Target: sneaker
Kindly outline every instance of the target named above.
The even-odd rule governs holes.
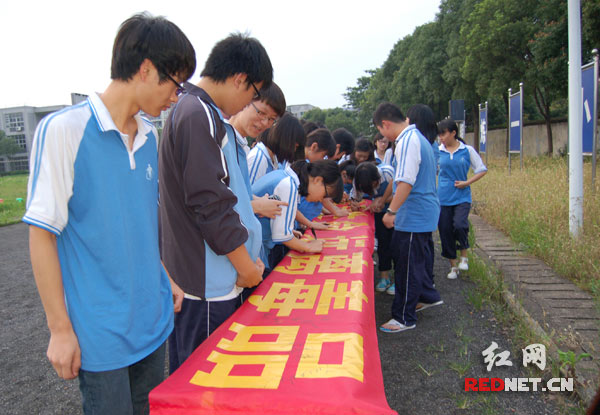
[[[387,288],[386,293],[390,295],[395,296],[395,284],[392,284]]]
[[[383,292],[387,290],[390,286],[391,283],[389,279],[383,278],[382,277],[376,285],[375,290],[379,292]]]
[[[428,308],[436,306],[441,305],[444,303],[443,300],[438,301],[433,303],[418,303],[416,307],[416,311],[418,312]]]
[[[461,257],[460,262],[458,266],[458,269],[461,271],[468,271],[469,267],[468,266],[468,258],[466,257]]]
[[[453,267],[452,266],[451,271],[447,276],[448,279],[457,279],[457,278],[459,274],[459,270],[457,267]]]
[[[381,327],[380,325],[380,330],[387,333],[393,333],[405,331],[410,329],[414,329],[417,325],[415,324],[409,326],[403,324],[394,319],[391,319],[383,325]],[[384,325],[386,325],[391,326],[388,328],[389,327],[384,327]]]

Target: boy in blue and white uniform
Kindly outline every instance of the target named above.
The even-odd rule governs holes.
[[[409,125],[399,108],[390,103],[381,103],[373,115],[374,123],[381,134],[389,139],[396,139],[395,156],[397,164],[394,181],[395,186],[393,199],[382,220],[384,225],[389,228],[394,228],[391,245],[393,257],[395,261],[395,296],[392,308],[392,319],[379,328],[385,332],[400,332],[416,327],[416,307],[418,302],[424,303],[423,308],[443,304],[439,294],[432,285],[427,273],[427,247],[428,239],[437,226],[440,208],[436,190],[435,176],[436,168],[431,144],[419,131],[415,125]]]
[[[195,53],[191,44],[178,27],[162,18],[140,13],[122,23],[114,43],[110,85],[101,95],[92,94],[85,102],[45,117],[36,130],[31,158],[32,171],[29,180],[27,209],[23,221],[29,224],[31,258],[34,274],[51,333],[47,355],[58,375],[65,379],[79,378],[84,414],[148,413],[148,393],[164,379],[165,342],[173,327],[173,311],[179,311],[183,297],[181,289],[170,280],[161,263],[158,240],[158,136],[153,124],[139,116],[140,109],[154,117],[175,102],[182,91],[180,82],[189,78],[195,70]]]

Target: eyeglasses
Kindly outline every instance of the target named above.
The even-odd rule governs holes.
[[[251,80],[250,83],[254,89],[255,90],[255,94],[253,98],[255,100],[260,98],[261,96],[259,91],[255,85]]]
[[[258,117],[262,120],[260,121],[267,121],[272,124],[274,124],[277,120],[277,118],[267,116],[269,115],[265,113],[256,107],[256,106],[252,101],[251,103],[252,107],[254,108],[257,113]]]
[[[165,73],[165,76],[177,86],[177,88],[175,92],[177,96],[179,96],[186,92],[187,92],[184,86],[180,84],[171,76],[167,73]]]

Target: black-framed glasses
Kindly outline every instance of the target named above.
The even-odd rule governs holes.
[[[184,86],[179,83],[171,76],[167,73],[165,73],[165,76],[177,86],[177,88],[175,92],[177,96],[179,96],[186,92],[186,90]]]
[[[255,94],[253,98],[255,100],[260,98],[261,96],[259,91],[255,85],[251,80],[250,83],[254,89],[255,90]]]
[[[267,116],[269,115],[259,109],[252,101],[251,103],[252,107],[254,108],[257,113],[258,117],[262,120],[260,121],[267,121],[272,124],[274,124],[277,120],[277,118]]]

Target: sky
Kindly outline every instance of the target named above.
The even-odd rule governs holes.
[[[0,108],[26,105],[41,106],[71,104],[70,92],[87,94],[103,91],[110,82],[110,69],[112,45],[119,26],[125,19],[138,12],[147,11],[154,15],[162,15],[178,25],[190,40],[196,51],[197,69],[190,81],[195,83],[214,44],[233,32],[248,32],[262,43],[269,54],[274,70],[274,80],[283,90],[288,105],[311,104],[322,109],[340,107],[346,104],[343,94],[368,70],[380,67],[397,41],[412,33],[417,26],[433,21],[441,0],[377,0],[367,1],[309,0],[294,2],[257,0],[249,1],[232,0],[184,2],[124,0],[82,1],[59,0],[49,1],[4,1],[0,29],[3,58],[0,62]]]

